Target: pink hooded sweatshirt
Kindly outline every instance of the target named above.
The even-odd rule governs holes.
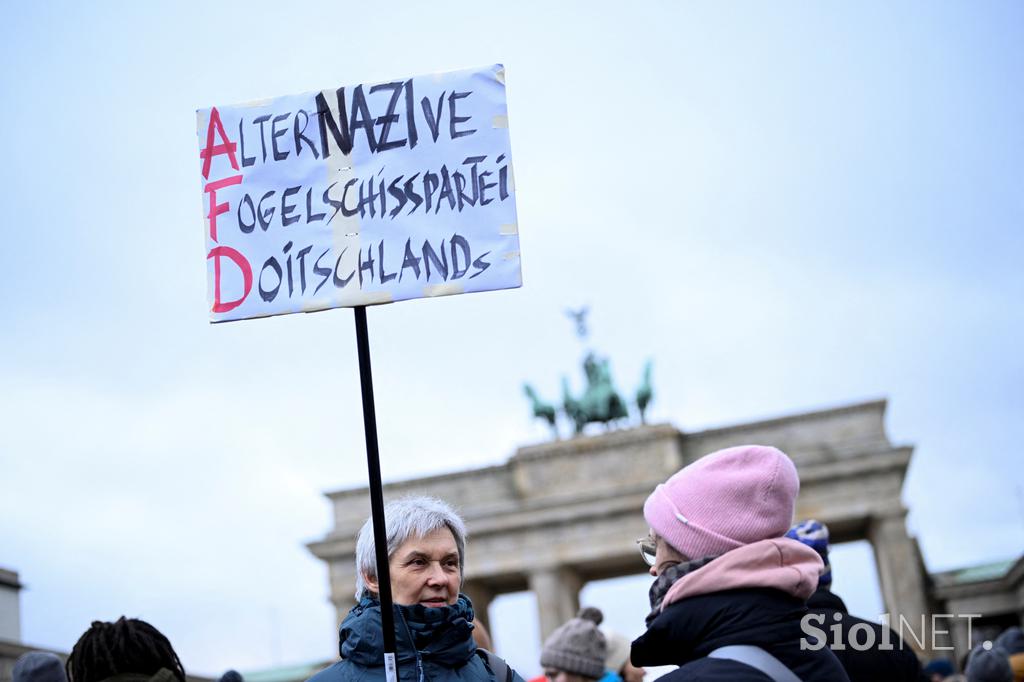
[[[661,604],[662,610],[674,603],[688,597],[741,588],[774,588],[798,598],[806,600],[816,589],[819,575],[824,567],[823,560],[814,550],[800,542],[787,538],[777,538],[758,541],[729,551],[708,564],[684,576],[672,585]]]

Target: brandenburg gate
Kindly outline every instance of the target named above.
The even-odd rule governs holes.
[[[643,502],[655,485],[701,455],[729,446],[754,443],[777,446],[793,458],[802,480],[796,518],[815,518],[829,525],[834,543],[866,539],[873,549],[885,609],[915,622],[927,612],[926,573],[916,541],[908,535],[901,491],[913,447],[891,444],[884,430],[886,402],[882,400],[690,433],[667,424],[644,426],[521,447],[505,464],[385,485],[385,500],[417,493],[443,498],[459,509],[469,527],[464,588],[486,626],[489,603],[501,593],[529,590],[536,595],[541,638],[577,612],[580,588],[589,581],[642,573],[634,540],[649,532],[642,515]],[[331,599],[341,620],[354,603],[356,533],[370,512],[367,488],[328,492],[334,511],[334,527],[325,538],[309,545],[311,552],[328,564]]]

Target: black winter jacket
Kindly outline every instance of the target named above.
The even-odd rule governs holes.
[[[842,599],[825,588],[819,588],[808,600],[807,605],[810,612],[821,618],[812,622],[815,628],[824,631],[826,640],[843,666],[852,682],[918,682],[921,678],[921,668],[919,660],[910,647],[905,647],[899,636],[890,629],[878,624],[850,615]],[[856,639],[861,646],[874,641],[874,646],[860,651],[851,644],[850,629],[859,624],[865,624],[873,634],[869,641],[865,628],[861,627]],[[835,646],[833,627],[837,622],[841,624],[840,648]],[[881,650],[882,642],[890,642],[892,650]]]
[[[711,593],[684,598],[666,607],[655,619],[647,632],[632,643],[631,660],[636,666],[680,665],[679,669],[659,678],[665,682],[770,682],[770,678],[756,669],[736,661],[706,658],[714,649],[728,645],[753,645],[764,649],[793,671],[804,682],[848,682],[848,678],[836,657],[826,648],[817,651],[801,650],[800,643],[803,636],[800,620],[808,612],[802,599],[771,588],[746,588]]]

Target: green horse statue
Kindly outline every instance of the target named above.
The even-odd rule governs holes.
[[[580,434],[587,423],[602,423],[609,426],[620,420],[628,417],[628,411],[625,402],[614,388],[608,359],[599,358],[592,352],[586,356],[583,364],[587,385],[582,396],[577,399],[570,394],[567,381],[563,378],[563,405],[566,413],[574,423],[575,433]]]
[[[646,424],[646,411],[647,407],[653,398],[652,373],[652,361],[648,360],[645,364],[643,372],[642,382],[636,393],[636,404],[640,413],[641,424]]]
[[[532,406],[533,415],[546,421],[552,429],[557,440],[559,436],[556,423],[556,408],[552,405],[541,400],[537,393],[530,384],[523,384],[524,392],[531,402]]]

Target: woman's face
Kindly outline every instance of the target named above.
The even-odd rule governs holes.
[[[407,540],[395,551],[389,561],[393,603],[404,605],[418,604],[429,607],[439,607],[455,604],[458,598],[461,581],[461,572],[457,544],[451,531],[445,526],[422,537],[414,537]],[[373,593],[378,593],[377,579],[364,576],[367,585]]]
[[[544,672],[545,676],[549,682],[595,682],[593,678],[585,677],[578,674],[572,673],[562,670],[550,668],[546,668]]]

